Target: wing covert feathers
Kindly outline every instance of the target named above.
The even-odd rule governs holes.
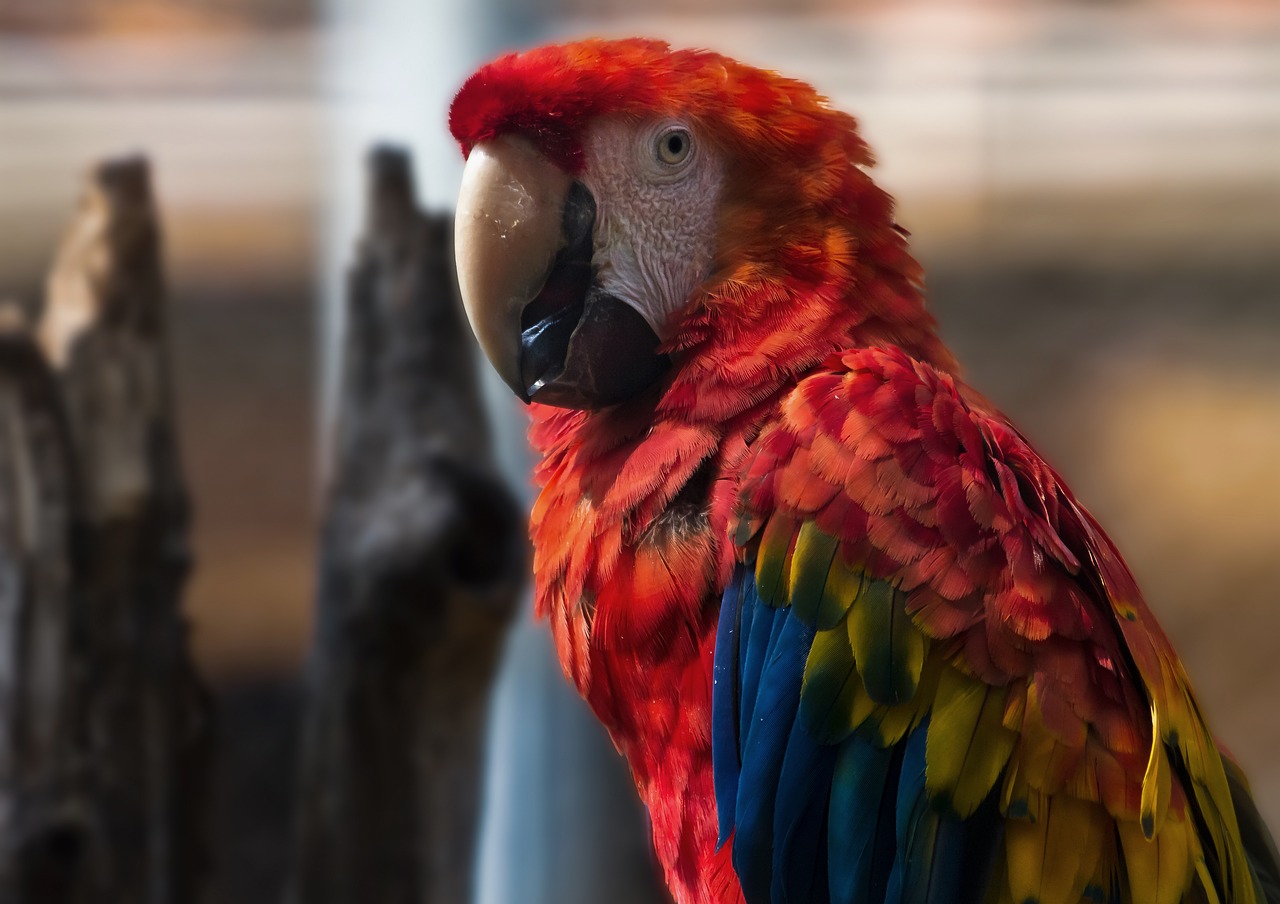
[[[848,351],[799,384],[755,443],[743,481],[736,537],[741,561],[721,611],[721,630],[733,630],[732,655],[716,653],[716,784],[734,785],[732,805],[721,802],[721,839],[729,839],[748,903],[793,901],[1030,904],[1279,904],[1280,872],[1269,837],[1244,788],[1210,736],[1180,664],[1110,542],[1057,476],[1008,423],[951,378],[891,347]],[[815,869],[827,880],[810,888]]]

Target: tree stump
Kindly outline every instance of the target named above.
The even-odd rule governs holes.
[[[290,897],[299,904],[466,904],[472,897],[485,727],[490,691],[506,629],[520,598],[528,556],[523,513],[495,472],[476,375],[473,341],[462,317],[453,274],[450,218],[424,216],[416,207],[411,163],[405,152],[383,148],[370,155],[368,220],[350,279],[344,358],[332,474],[322,532],[317,634],[309,673],[298,825],[298,852]]]
[[[108,162],[93,170],[80,207],[56,257],[38,333],[41,346],[58,375],[67,412],[81,494],[84,547],[79,627],[83,674],[80,721],[81,749],[94,803],[94,852],[103,872],[104,900],[124,904],[191,904],[205,899],[206,819],[211,747],[211,705],[190,659],[180,601],[191,560],[187,540],[190,511],[179,464],[168,357],[160,233],[146,160],[132,158]]]
[[[93,808],[86,789],[78,746],[83,660],[77,647],[82,611],[77,576],[80,505],[69,433],[55,378],[14,308],[6,308],[0,326],[0,900],[25,904],[85,904],[98,900],[102,887],[91,857]]]

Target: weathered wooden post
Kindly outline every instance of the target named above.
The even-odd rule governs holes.
[[[100,860],[106,892],[97,900],[135,904],[191,904],[205,900],[206,817],[211,741],[211,707],[190,659],[179,597],[190,567],[187,539],[189,505],[181,474],[173,419],[159,225],[146,160],[130,158],[103,163],[92,172],[81,205],[57,255],[38,332],[40,345],[60,378],[81,486],[84,551],[77,642],[83,661],[79,722],[81,755],[94,804],[94,856]]]
[[[0,815],[0,900],[17,904],[90,904],[102,889],[93,856],[92,810],[78,754],[79,693],[84,662],[77,647],[79,605],[77,581],[79,498],[70,439],[55,378],[14,307],[0,311]]]
[[[411,164],[406,152],[383,148],[370,155],[368,220],[349,283],[347,327],[333,464],[322,533],[317,635],[309,674],[298,826],[298,851],[290,898],[297,904],[464,904],[471,901],[487,704],[502,640],[518,603],[527,557],[523,514],[494,471],[475,373],[473,342],[461,316],[453,275],[450,218],[424,216],[416,207]]]

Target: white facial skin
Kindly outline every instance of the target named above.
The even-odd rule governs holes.
[[[585,165],[581,180],[593,195],[597,207],[593,259],[601,288],[638,311],[661,339],[665,339],[674,313],[683,308],[693,290],[709,275],[715,251],[716,212],[725,174],[722,160],[689,124],[676,120],[641,123],[615,118],[601,121],[592,128],[584,141]]]

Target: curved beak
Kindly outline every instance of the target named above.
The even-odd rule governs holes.
[[[523,399],[528,401],[528,388],[521,376],[521,318],[524,308],[539,294],[564,243],[561,226],[565,201],[573,179],[541,155],[527,140],[512,135],[477,144],[470,153],[463,174],[455,222],[455,253],[461,294],[467,314],[480,346],[501,377]]]
[[[475,145],[465,167],[455,223],[455,249],[461,294],[470,321],[482,349],[502,378],[522,400],[580,409],[605,407],[635,396],[665,371],[669,359],[657,353],[658,337],[639,312],[596,285],[593,263],[593,233],[596,216],[595,200],[585,186],[546,159],[523,137],[505,136]]]

